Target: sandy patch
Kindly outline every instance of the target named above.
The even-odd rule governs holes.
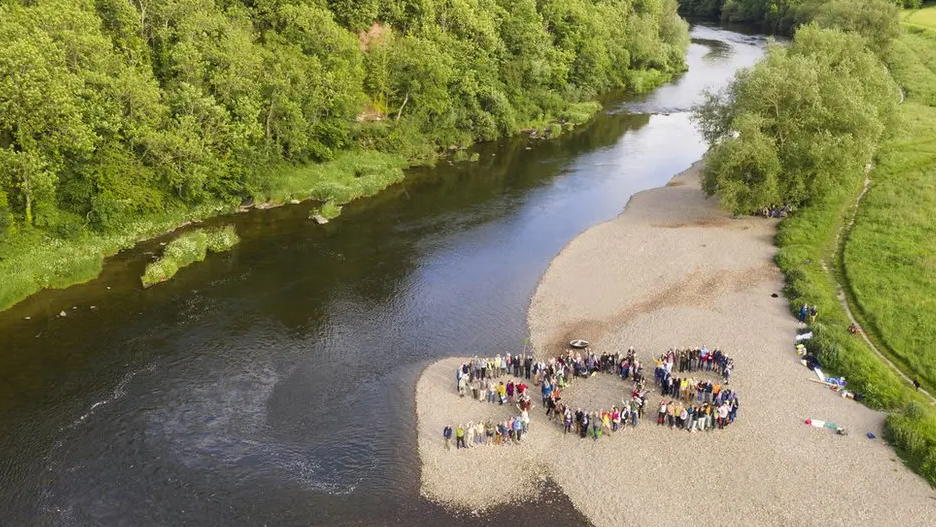
[[[443,424],[509,413],[506,409],[458,397],[454,392],[456,358],[429,366],[416,387],[423,494],[458,507],[476,508],[535,493],[537,478],[550,476],[596,526],[677,523],[696,525],[932,525],[936,516],[936,491],[902,465],[890,448],[864,436],[868,431],[881,436],[884,415],[842,398],[808,380],[810,373],[798,363],[792,349],[796,326],[783,298],[770,297],[782,289],[782,276],[773,264],[775,221],[758,218],[733,219],[704,196],[698,184],[699,162],[667,186],[636,194],[619,217],[590,229],[570,242],[552,262],[533,297],[528,316],[534,349],[543,357],[553,354],[572,338],[588,338],[598,353],[636,347],[642,361],[673,346],[718,345],[736,360],[731,385],[742,397],[738,421],[728,429],[697,435],[665,429],[645,420],[638,428],[594,441],[564,435],[545,421],[540,407],[533,410],[533,429],[522,447],[481,448],[466,452],[444,451],[441,436]],[[628,385],[609,377],[574,382],[565,395],[572,404],[616,404]],[[802,424],[806,418],[829,419],[850,430],[845,437]],[[647,404],[653,413],[659,399],[655,394]],[[485,484],[463,483],[480,478],[486,472]],[[492,478],[509,485],[492,485]]]

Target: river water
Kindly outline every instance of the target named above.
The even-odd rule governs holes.
[[[701,156],[705,148],[686,113],[705,87],[722,86],[738,68],[751,65],[763,54],[765,38],[696,24],[685,75],[648,95],[607,101],[606,110],[587,126],[551,142],[517,138],[479,147],[480,161],[414,170],[407,181],[378,196],[349,205],[339,219],[321,227],[308,220],[309,204],[252,212],[220,220],[235,225],[243,240],[234,250],[183,270],[172,281],[141,291],[137,280],[159,239],[110,258],[100,279],[65,290],[41,293],[0,315],[0,526],[175,526],[442,525],[588,523],[547,480],[539,502],[500,508],[482,517],[447,510],[419,496],[419,461],[415,446],[414,385],[422,368],[440,357],[519,350],[526,336],[526,311],[537,282],[553,256],[580,231],[617,215],[635,192],[661,185]],[[496,481],[496,467],[480,467],[478,476]]]

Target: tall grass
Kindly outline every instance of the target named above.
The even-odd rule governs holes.
[[[161,257],[147,265],[141,280],[145,288],[172,278],[180,269],[191,264],[205,259],[208,251],[216,253],[226,251],[238,243],[239,239],[233,227],[229,226],[218,229],[209,230],[201,229],[185,233],[168,243]]]
[[[403,180],[405,176],[403,171],[409,163],[401,156],[373,151],[358,151],[340,154],[336,159],[325,163],[286,169],[270,177],[257,197],[262,201],[285,202],[296,199],[301,200],[310,198],[341,205],[363,197],[371,196],[390,186]]]
[[[818,305],[821,313],[812,328],[815,334],[808,347],[819,357],[825,371],[846,375],[851,388],[864,396],[864,403],[874,408],[895,409],[908,402],[908,393],[901,379],[874,354],[860,338],[849,333],[850,320],[838,300],[834,271],[836,234],[843,224],[860,189],[859,184],[829,194],[823,201],[811,203],[780,224],[776,242],[779,248],[776,260],[786,277],[787,296],[794,311],[804,303]],[[856,175],[856,181],[860,182],[860,175]]]
[[[845,251],[844,267],[851,290],[866,324],[870,326],[890,353],[894,355],[932,391],[936,385],[936,229],[933,214],[936,209],[936,108],[915,103],[911,99],[901,110],[904,126],[897,136],[881,146],[874,174],[874,184],[863,201]]]
[[[218,203],[187,209],[173,209],[166,212],[127,220],[119,232],[94,233],[86,232],[73,239],[66,240],[38,232],[20,233],[16,245],[5,245],[0,260],[0,310],[7,309],[24,298],[46,288],[62,288],[93,279],[101,272],[104,258],[119,251],[133,246],[140,241],[163,234],[193,219],[200,219],[232,211],[234,207]]]

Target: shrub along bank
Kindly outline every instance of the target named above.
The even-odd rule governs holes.
[[[196,262],[203,261],[206,257],[208,252],[217,253],[224,252],[228,250],[240,241],[232,225],[221,228],[208,230],[200,229],[182,234],[167,244],[162,255],[155,261],[147,265],[141,280],[144,287],[148,287],[171,278],[182,268]]]
[[[786,275],[787,293],[794,311],[804,303],[819,305],[820,311],[809,346],[829,372],[847,377],[850,388],[864,395],[865,404],[891,412],[886,422],[886,435],[908,465],[936,486],[936,410],[867,346],[865,342],[848,331],[850,321],[837,296],[838,283],[857,284],[856,294],[867,317],[909,340],[927,336],[930,331],[892,322],[901,316],[932,317],[936,282],[930,281],[932,222],[925,221],[936,205],[932,181],[933,95],[933,45],[912,34],[883,42],[874,38],[891,30],[873,27],[856,28],[848,16],[839,27],[833,18],[798,28],[792,44],[786,49],[771,48],[763,62],[740,74],[724,93],[712,94],[696,113],[700,127],[712,146],[704,176],[704,188],[734,212],[745,213],[783,204],[799,205],[795,213],[779,225],[777,263]],[[879,167],[874,170],[869,210],[862,204],[853,235],[844,241],[844,254],[837,254],[836,236],[854,212],[855,201],[863,187],[864,163],[876,151]],[[893,353],[910,368],[931,363],[912,348]],[[884,61],[907,95],[907,103],[899,107],[893,81],[883,66]],[[906,303],[914,298],[923,302],[908,311]],[[895,18],[880,21],[887,28],[895,23]],[[902,296],[914,287],[920,288],[909,296]],[[890,247],[881,239],[891,237]]]
[[[672,0],[154,0],[139,3],[118,0],[0,1],[0,277],[0,310],[43,287],[60,287],[96,276],[105,255],[186,221],[230,210],[245,201],[319,198],[336,205],[373,193],[402,178],[402,166],[434,159],[440,148],[461,147],[534,128],[556,132],[586,120],[596,111],[595,96],[612,89],[648,90],[683,70],[689,33]]]

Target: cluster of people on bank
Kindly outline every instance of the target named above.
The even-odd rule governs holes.
[[[523,355],[473,359],[460,365],[456,372],[456,388],[461,397],[469,396],[481,402],[516,405],[520,414],[499,423],[489,421],[444,428],[443,434],[448,449],[454,436],[456,449],[482,445],[499,445],[519,443],[529,427],[529,412],[532,407],[527,379],[539,386],[547,419],[558,424],[566,434],[574,433],[580,437],[597,439],[605,434],[612,434],[629,427],[636,427],[643,418],[648,399],[644,376],[644,368],[633,347],[622,353],[596,355],[588,349],[568,351],[546,361],[534,361],[531,356]],[[654,382],[660,387],[661,399],[656,423],[687,431],[707,431],[724,428],[736,420],[739,404],[738,395],[722,386],[728,384],[734,365],[733,360],[717,348],[710,350],[705,345],[695,348],[671,349],[656,360]],[[622,399],[621,404],[596,411],[571,408],[562,401],[561,392],[577,377],[588,377],[598,372],[613,374],[633,383],[633,387]],[[722,377],[722,382],[675,375],[687,372],[709,372]],[[501,379],[512,374],[516,378]]]
[[[739,401],[736,395],[727,389],[724,397],[711,404],[707,402],[696,404],[686,403],[679,400],[661,400],[658,410],[657,419],[657,425],[668,425],[672,428],[686,430],[690,432],[699,431],[710,431],[716,428],[722,429],[735,421],[739,405]]]
[[[514,355],[505,354],[504,356],[498,355],[485,358],[476,356],[471,360],[462,364],[458,369],[457,378],[465,377],[468,384],[480,379],[495,379],[509,375],[531,379],[534,367],[534,361],[531,355],[525,353],[522,355],[518,354]]]
[[[451,449],[451,442],[454,437],[456,449],[471,448],[484,445],[489,446],[493,445],[498,446],[512,444],[519,444],[527,429],[527,424],[523,422],[520,415],[496,423],[492,420],[474,422],[470,421],[466,424],[459,424],[454,429],[450,426],[444,426],[443,435],[446,449]]]
[[[522,388],[512,390],[509,397],[512,403],[515,399],[518,414],[501,422],[495,422],[490,419],[484,421],[480,420],[476,423],[470,421],[466,424],[459,424],[455,429],[448,425],[444,427],[443,432],[446,448],[451,449],[451,441],[454,436],[456,449],[485,445],[496,445],[519,444],[523,436],[528,432],[530,420],[529,413],[533,406],[531,399],[526,393],[526,386],[522,384]],[[508,397],[505,389],[489,392],[496,393],[499,401],[505,401]],[[481,401],[487,400],[476,393],[475,398]],[[501,381],[497,387],[505,387]],[[515,386],[511,379],[510,386]]]
[[[655,377],[658,383],[664,379],[664,373],[705,371],[722,376],[726,382],[730,379],[730,375],[734,368],[734,360],[717,348],[710,350],[704,345],[697,348],[671,349],[666,353],[660,355],[656,362]]]

